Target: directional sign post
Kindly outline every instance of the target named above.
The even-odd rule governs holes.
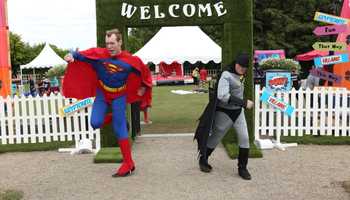
[[[315,50],[326,51],[345,51],[347,50],[347,46],[346,43],[336,42],[317,42],[312,46]]]
[[[340,63],[349,62],[349,59],[348,54],[341,54],[337,55],[321,57],[314,58],[314,63],[317,68],[320,68],[324,66],[325,65],[337,64]]]
[[[342,33],[346,31],[347,29],[347,25],[343,24],[344,25],[334,25],[326,26],[316,27],[313,31],[314,34],[318,36],[332,35]]]
[[[344,24],[348,24],[348,19],[343,18],[327,14],[319,12],[316,12],[314,18],[315,21],[323,22],[331,24],[335,24],[339,25]]]
[[[294,111],[294,107],[291,106],[279,99],[278,99],[270,94],[270,93],[265,90],[264,90],[260,99],[261,99],[261,101],[269,104],[275,108],[280,110],[285,113],[289,116],[291,116]]]
[[[93,104],[94,100],[94,97],[91,97],[84,99],[68,105],[64,107],[60,108],[59,112],[60,116],[62,116],[63,117],[78,111],[89,106]]]
[[[311,72],[310,73],[315,76],[320,78],[331,82],[340,83],[342,79],[342,77],[335,74],[329,72],[323,71],[320,69],[313,69],[309,71]]]

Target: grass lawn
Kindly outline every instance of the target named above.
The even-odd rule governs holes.
[[[68,148],[74,146],[74,141],[69,141],[65,142],[56,142],[38,143],[16,144],[0,145],[0,153],[13,152],[22,152],[41,151],[56,150],[60,148]]]
[[[342,136],[337,137],[333,136],[319,136],[309,135],[305,135],[300,137],[298,136],[281,136],[281,142],[294,143],[294,142],[300,144],[307,144],[326,145],[350,145],[350,137],[346,136],[342,137]]]
[[[152,107],[149,114],[150,119],[153,123],[149,125],[142,126],[142,133],[193,133],[195,130],[197,124],[197,120],[204,109],[208,101],[208,93],[194,94],[180,95],[171,93],[171,90],[186,90],[190,91],[194,87],[191,85],[186,86],[163,86],[153,87]],[[141,120],[143,120],[143,113],[141,113]]]
[[[0,189],[0,200],[18,200],[23,199],[24,194],[23,193],[22,191],[13,190],[9,190],[1,191]]]

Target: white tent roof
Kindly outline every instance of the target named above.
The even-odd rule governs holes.
[[[65,64],[67,64],[66,61],[65,61],[55,53],[49,45],[50,44],[46,43],[45,46],[38,56],[29,63],[24,65],[21,65],[20,68],[23,69],[27,69],[46,68],[50,68],[54,66]]]
[[[212,60],[217,63],[221,63],[221,47],[219,46],[197,26],[180,26],[176,27],[162,27],[158,33],[142,48],[134,54],[141,58],[145,63],[152,62],[157,64],[163,61],[168,64],[172,63],[174,61],[181,63],[187,62],[194,63],[198,61],[202,61],[203,63],[207,63]]]

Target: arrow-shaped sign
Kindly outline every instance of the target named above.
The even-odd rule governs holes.
[[[294,111],[294,107],[291,106],[284,102],[280,99],[278,99],[270,94],[270,93],[265,90],[264,90],[260,99],[261,99],[261,101],[269,104],[275,108],[280,110],[285,113],[289,116],[291,116]]]
[[[315,21],[325,22],[326,23],[333,24],[337,24],[339,25],[344,24],[348,24],[348,19],[343,18],[327,14],[319,12],[316,12],[314,18]]]
[[[327,65],[336,64],[340,63],[349,62],[349,58],[348,54],[341,54],[337,55],[321,57],[314,58],[314,63],[317,68],[323,67],[323,65]]]
[[[326,26],[316,27],[313,31],[314,34],[318,36],[331,35],[342,33],[346,31],[347,29],[347,25],[343,24],[344,25],[334,25]]]
[[[316,50],[325,51],[345,51],[347,50],[347,46],[346,43],[336,42],[315,42],[312,47]]]
[[[340,83],[342,78],[342,77],[332,73],[324,71],[320,69],[315,69],[315,68],[311,70],[310,69],[310,73],[315,76],[320,78],[331,82]]]

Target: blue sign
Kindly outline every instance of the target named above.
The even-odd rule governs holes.
[[[314,18],[315,21],[325,22],[325,23],[341,25],[342,24],[348,24],[348,20],[344,18],[339,17],[327,14],[319,12],[316,12]]]
[[[321,68],[325,65],[337,64],[340,63],[349,62],[349,59],[348,54],[337,54],[339,55],[334,55],[330,56],[320,57],[314,58],[314,61],[315,67],[320,68]]]
[[[290,91],[292,87],[291,73],[289,72],[267,72],[266,75],[266,84],[265,86],[268,90],[276,92],[279,91]]]
[[[279,99],[278,99],[270,94],[270,93],[265,90],[264,90],[260,99],[262,100],[260,101],[267,103],[271,105],[275,108],[280,110],[285,113],[289,116],[291,116],[294,111],[295,108]]]

